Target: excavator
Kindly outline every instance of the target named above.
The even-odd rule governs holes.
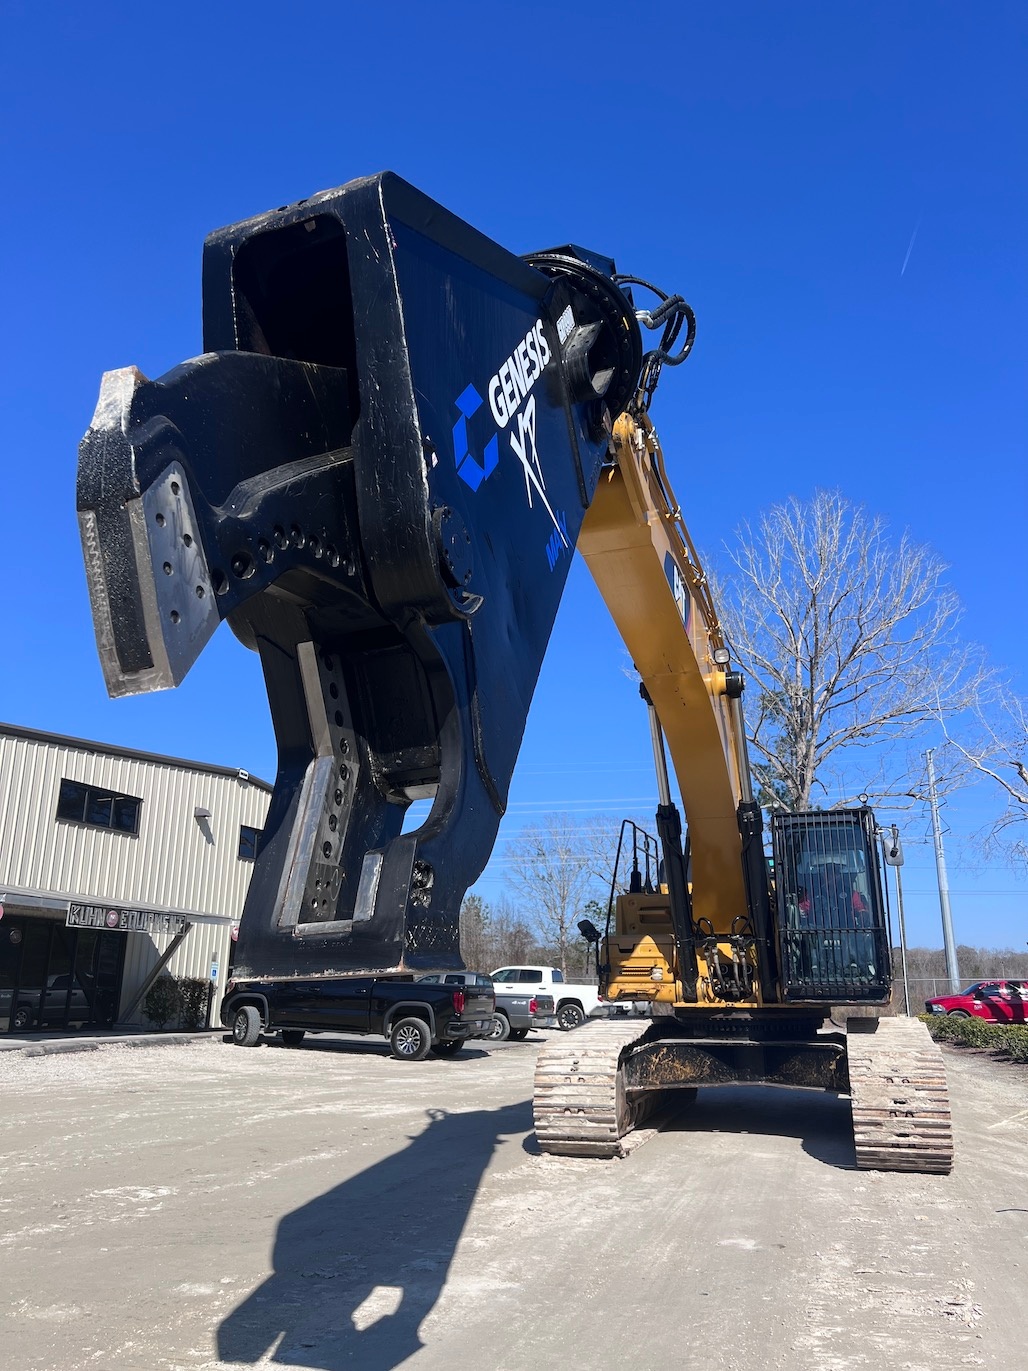
[[[203,353],[151,381],[133,367],[107,373],[78,460],[77,507],[98,651],[111,696],[176,687],[222,620],[261,658],[279,754],[276,781],[238,934],[235,974],[260,979],[410,975],[460,967],[459,910],[496,841],[536,681],[575,550],[583,555],[637,668],[650,724],[659,793],[655,839],[630,826],[631,873],[614,878],[605,930],[586,923],[607,1004],[647,1009],[564,1033],[540,1051],[535,1079],[534,1128],[542,1151],[571,1156],[624,1156],[633,1128],[703,1086],[753,1082],[849,1094],[858,1167],[947,1173],[954,1151],[942,1058],[921,1022],[888,1015],[891,949],[871,809],[771,813],[771,861],[747,756],[740,674],[672,489],[650,409],[661,373],[688,358],[697,324],[686,300],[616,270],[612,258],[569,244],[517,257],[390,172],[367,177],[211,233],[203,246]],[[404,815],[415,800],[432,801],[424,823],[407,832]],[[666,752],[670,753],[686,823],[672,799]]]

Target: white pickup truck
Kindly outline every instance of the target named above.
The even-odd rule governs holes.
[[[523,994],[528,986],[537,994],[551,995],[554,999],[557,1026],[565,1031],[579,1027],[600,1001],[598,986],[594,983],[566,981],[560,968],[535,965],[503,966],[491,975],[498,1006],[503,994],[515,990]]]

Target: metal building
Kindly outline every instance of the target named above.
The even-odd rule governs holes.
[[[247,773],[0,723],[0,1032],[144,1023],[142,1004],[150,983],[161,971],[211,982],[209,1021],[215,1024],[231,960],[233,926],[241,912],[272,787]]]

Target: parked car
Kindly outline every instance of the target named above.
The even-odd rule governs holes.
[[[18,993],[16,1005],[12,1003],[13,991],[0,989],[0,1021],[10,1016],[10,1026],[13,1031],[26,1031],[35,1028],[45,1028],[56,1022],[86,1022],[94,1015],[90,995],[76,976],[74,980],[70,974],[54,974],[48,978],[43,998],[42,1014],[40,1014],[40,989],[21,989]]]
[[[23,1031],[33,1028],[39,1003],[39,990],[30,993],[19,992],[16,1004],[14,1000],[14,992],[10,989],[0,989],[0,1023],[10,1019],[10,1028],[14,1031]]]
[[[494,985],[496,1000],[496,1009],[491,1029],[487,1036],[491,1041],[523,1040],[531,1029],[551,1028],[556,1026],[555,1005],[552,996],[534,992],[516,984],[502,982]]]
[[[415,977],[416,983],[433,984],[442,984],[487,987],[491,992],[494,988],[491,977],[484,973],[464,970],[459,972],[449,971],[423,974]]]
[[[238,1046],[255,1046],[263,1031],[279,1030],[284,1044],[298,1047],[307,1032],[339,1032],[387,1036],[393,1056],[405,1060],[421,1060],[431,1052],[438,1056],[454,1056],[468,1039],[487,1035],[496,1008],[491,986],[418,983],[412,978],[381,978],[357,976],[270,981],[233,979],[229,982],[220,1017]]]
[[[529,988],[537,995],[550,995],[554,999],[557,1026],[563,1030],[578,1028],[600,1001],[598,986],[594,983],[566,981],[560,968],[535,965],[518,965],[501,968],[491,973],[498,994],[502,994],[501,986],[516,985],[521,992]]]
[[[925,1001],[926,1012],[933,1014],[946,1014],[958,1017],[977,1017],[993,1023],[1025,1023],[1028,1004],[1028,981],[1014,980],[994,980],[974,984],[956,995],[936,996]]]
[[[555,1027],[556,1023],[554,1001],[550,996],[533,993],[530,989],[508,982],[494,983],[491,977],[482,973],[464,971],[433,973],[417,977],[418,982],[452,984],[488,984],[495,994],[496,1010],[486,1037],[492,1041],[523,1040],[531,1028]]]

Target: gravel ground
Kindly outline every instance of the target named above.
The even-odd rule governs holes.
[[[301,1049],[240,1050],[218,1041],[48,1057],[0,1056],[0,1242],[7,1299],[0,1317],[4,1365],[22,1371],[214,1371],[237,1366],[439,1371],[470,1363],[487,1371],[632,1367],[779,1368],[793,1371],[940,1371],[1021,1361],[1028,1332],[1028,1091],[1028,1072],[967,1053],[948,1052],[959,1161],[951,1178],[855,1172],[845,1099],[747,1087],[702,1092],[695,1107],[621,1163],[538,1156],[531,1133],[531,1076],[539,1038],[468,1052],[448,1061],[395,1062],[377,1041],[316,1039]]]

